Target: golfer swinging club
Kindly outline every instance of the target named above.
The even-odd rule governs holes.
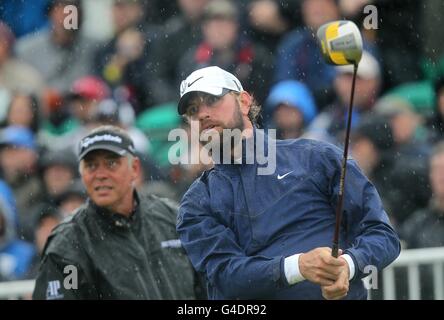
[[[250,94],[243,90],[242,85],[234,75],[216,67],[207,67],[193,72],[182,82],[178,112],[189,120],[198,122],[200,133],[211,130],[222,136],[224,129],[238,129],[244,133],[238,146],[245,146],[253,139],[255,148],[261,148],[257,141],[275,144],[276,171],[269,175],[258,175],[261,165],[255,157],[253,163],[245,161],[249,149],[235,146],[232,150],[242,150],[241,158],[231,164],[216,164],[212,169],[205,172],[194,182],[184,196],[180,205],[177,228],[182,243],[195,269],[205,275],[209,299],[367,299],[367,293],[362,281],[367,265],[381,270],[395,260],[400,251],[400,241],[392,227],[376,190],[352,159],[343,162],[347,169],[338,237],[338,257],[332,256],[332,242],[334,238],[343,158],[342,150],[328,143],[306,139],[288,140],[257,139],[259,135],[266,135],[255,126],[258,108]],[[343,51],[339,53],[345,63],[356,34],[338,25],[327,34],[328,45],[334,37],[348,36]],[[331,47],[329,52],[337,60],[338,53]]]

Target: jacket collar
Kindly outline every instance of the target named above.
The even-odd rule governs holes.
[[[88,200],[88,205],[94,212],[96,214],[104,220],[106,224],[119,228],[128,229],[137,222],[140,218],[139,208],[140,200],[139,195],[135,189],[133,194],[134,194],[133,198],[134,204],[135,204],[130,216],[128,217],[122,214],[110,211],[109,209],[96,205],[89,197]]]

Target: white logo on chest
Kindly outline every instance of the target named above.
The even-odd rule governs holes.
[[[291,171],[283,175],[282,176],[278,174],[277,179],[280,180],[284,178],[288,175],[294,171]]]

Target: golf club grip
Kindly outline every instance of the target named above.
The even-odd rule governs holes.
[[[351,124],[352,116],[352,112],[354,96],[355,87],[357,72],[358,65],[354,63],[354,68],[352,84],[351,92],[350,101],[348,112],[346,132],[343,157],[342,162],[340,180],[338,201],[336,209],[336,218],[334,235],[332,249],[332,256],[337,258],[338,254],[338,250],[339,238],[341,219],[343,208],[343,203],[345,184],[346,166],[348,155],[349,140]]]
[[[332,248],[332,256],[336,258],[338,258],[339,251],[339,247],[338,243],[333,243]]]

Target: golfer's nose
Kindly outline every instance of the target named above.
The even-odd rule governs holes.
[[[197,114],[197,118],[200,120],[204,119],[209,117],[209,110],[210,108],[205,104],[201,104],[199,107]]]
[[[108,176],[108,170],[104,164],[100,164],[97,168],[97,169],[95,173],[95,177],[98,179],[102,179],[102,180],[107,178]]]

